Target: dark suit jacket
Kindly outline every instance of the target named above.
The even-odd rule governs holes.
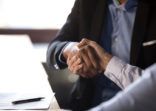
[[[84,37],[95,41],[99,43],[101,33],[103,28],[106,12],[107,0],[76,0],[75,4],[65,24],[58,34],[56,35],[56,39],[50,43],[47,54],[47,62],[51,68],[55,68],[56,64],[58,65],[60,69],[65,68],[66,68],[66,64],[62,63],[58,60],[58,56],[63,47],[70,41],[79,41]],[[152,64],[156,61],[156,44],[155,44],[144,46],[143,43],[146,43],[150,41],[156,40],[156,5],[155,0],[139,0],[133,32],[132,37],[131,49],[130,58],[130,64],[138,66],[143,69]],[[76,109],[81,110],[90,107],[90,102],[93,96],[92,92],[93,92],[94,89],[92,79],[88,79],[82,78],[80,76],[79,82],[78,82],[73,94],[74,100],[72,97],[72,99],[77,102],[72,102],[73,104],[77,104],[81,105]]]

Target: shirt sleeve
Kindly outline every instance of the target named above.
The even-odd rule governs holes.
[[[106,76],[119,86],[119,87],[123,89],[133,82],[140,77],[141,74],[143,70],[138,67],[130,65],[126,63],[120,59],[116,57],[113,57],[108,64],[104,73]]]
[[[144,71],[143,76],[139,78],[139,79],[129,86],[115,96],[115,97],[108,101],[103,103],[96,107],[91,110],[92,111],[156,111],[156,104],[155,106],[156,100],[156,93],[155,95],[156,89],[156,64],[152,66],[151,67]]]

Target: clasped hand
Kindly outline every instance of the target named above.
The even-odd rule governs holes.
[[[72,73],[80,75],[80,76],[88,78],[93,77],[101,72],[103,72],[105,69],[108,63],[112,57],[112,56],[105,51],[102,47],[95,42],[87,39],[83,39],[79,42],[81,43],[77,43],[73,46],[64,50],[64,57],[65,57],[67,62],[68,68]]]

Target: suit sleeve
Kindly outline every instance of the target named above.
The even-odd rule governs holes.
[[[103,103],[90,111],[156,111],[156,104],[155,106],[156,100],[156,68],[156,64],[146,70],[145,71],[142,77],[136,81],[131,85],[121,92],[114,97],[114,98],[107,102]]]
[[[47,63],[50,68],[55,69],[62,69],[67,67],[66,63],[62,63],[59,59],[59,58],[61,54],[59,54],[63,51],[62,50],[67,43],[70,42],[75,41],[73,42],[78,41],[79,33],[78,34],[79,30],[79,24],[78,26],[79,18],[79,7],[80,1],[78,0],[76,0],[73,8],[72,9],[71,13],[69,15],[65,24],[64,25],[61,29],[56,36],[56,38],[49,44],[47,52]]]

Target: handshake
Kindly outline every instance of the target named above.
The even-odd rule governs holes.
[[[83,39],[79,42],[80,43],[76,42],[70,44],[66,47],[65,48],[63,52],[63,55],[66,60],[68,67],[69,70],[73,73],[81,76],[86,78],[90,78],[93,77],[99,73],[104,72],[107,66],[107,65],[112,57],[112,55],[111,55],[105,51],[102,47],[95,42],[87,39]]]

